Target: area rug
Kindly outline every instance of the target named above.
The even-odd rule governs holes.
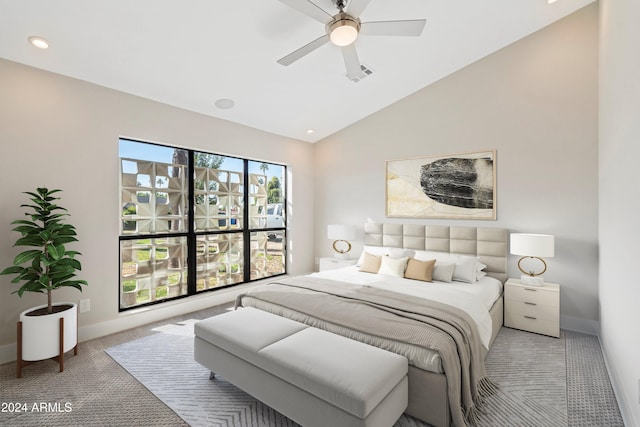
[[[175,325],[167,325],[157,329],[158,333],[105,350],[110,356],[185,421],[192,426],[229,426],[246,427],[297,426],[297,424],[222,379],[209,380],[209,371],[193,360],[193,324],[197,321],[191,320]],[[488,374],[500,387],[498,392],[487,399],[484,413],[478,425],[482,427],[507,426],[568,426],[566,348],[564,331],[559,339],[503,328],[486,360]],[[424,427],[428,425],[404,414],[393,427]]]
[[[219,377],[214,381],[209,381],[209,371],[193,359],[193,325],[197,320],[188,320],[175,325],[168,325],[155,329],[158,333],[110,348],[104,351],[192,427],[217,426],[258,427],[264,426],[295,427],[299,425]]]

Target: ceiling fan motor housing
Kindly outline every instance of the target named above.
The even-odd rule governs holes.
[[[334,16],[334,19],[326,25],[326,31],[329,36],[333,44],[340,46],[345,46],[354,42],[357,37],[360,30],[361,24],[360,20],[351,16],[344,12],[340,12]]]

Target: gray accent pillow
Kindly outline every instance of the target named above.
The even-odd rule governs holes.
[[[455,263],[441,262],[438,261],[435,266],[432,277],[435,281],[447,282],[448,283],[452,282],[453,275],[456,265]]]

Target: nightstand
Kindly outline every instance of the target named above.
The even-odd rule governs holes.
[[[319,259],[319,271],[324,271],[336,269],[343,268],[351,266],[356,265],[357,261],[356,259],[341,259],[326,257]]]
[[[560,299],[559,284],[545,283],[541,286],[523,285],[519,279],[509,278],[505,284],[504,301],[505,312],[504,325],[508,327],[555,337],[559,337],[559,317]]]

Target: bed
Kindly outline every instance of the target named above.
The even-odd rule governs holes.
[[[449,282],[424,282],[388,275],[360,272],[363,265],[280,280],[240,295],[236,305],[254,307],[402,354],[409,359],[409,405],[405,413],[435,426],[463,426],[472,423],[483,397],[491,391],[492,383],[484,376],[484,359],[503,323],[502,285],[506,279],[507,257],[507,230],[496,228],[370,223],[364,224],[365,240],[364,253],[400,258],[436,259],[435,269],[454,263],[462,274],[461,262],[466,265],[470,259],[482,265],[481,271],[474,268],[475,279],[468,283],[461,282],[469,273]],[[431,328],[443,322],[430,314],[426,316],[427,307],[435,312],[450,304],[458,305],[453,311],[466,321],[456,329],[465,329],[464,334],[449,341],[464,341],[470,350],[458,351],[463,373],[456,372],[447,353],[440,351],[444,345],[427,342],[418,344],[414,335],[407,334],[395,323],[410,322],[428,322],[422,327]],[[370,331],[360,327],[363,323],[386,325]],[[479,357],[481,366],[465,371],[466,364],[472,367]],[[407,331],[423,326],[412,323],[406,326]],[[433,336],[434,343],[446,340]],[[447,381],[447,374],[456,380]],[[469,361],[463,354],[470,352]],[[469,392],[473,401],[469,404]],[[451,391],[459,387],[462,391]]]

